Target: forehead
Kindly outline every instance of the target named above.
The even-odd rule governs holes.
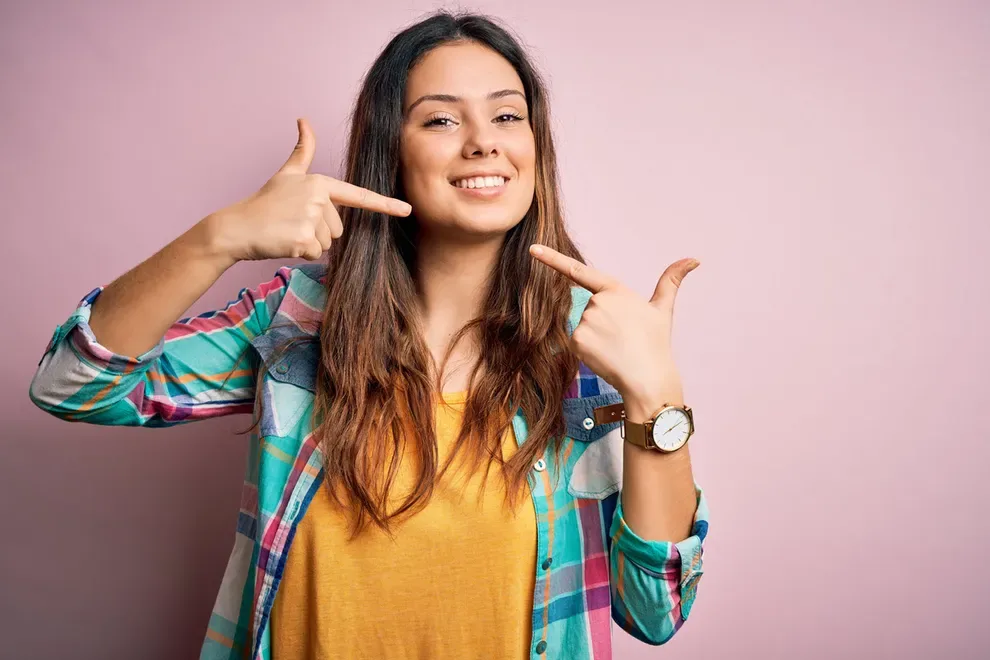
[[[449,94],[466,98],[484,99],[490,92],[505,89],[517,89],[524,93],[522,81],[510,63],[496,52],[485,46],[472,42],[461,42],[440,46],[432,50],[410,71],[406,87],[405,101],[407,105],[425,94]]]

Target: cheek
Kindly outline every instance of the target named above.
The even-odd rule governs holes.
[[[401,159],[403,171],[402,178],[407,194],[414,196],[423,196],[431,189],[435,189],[439,183],[446,183],[444,176],[446,159],[444,151],[440,145],[434,144],[427,144],[420,140],[410,139],[403,143],[403,151]]]
[[[536,162],[536,152],[534,139],[531,133],[527,135],[520,135],[517,140],[514,140],[510,149],[511,158],[521,177],[525,177],[531,179],[535,176]]]
[[[523,157],[527,159],[532,163],[535,163],[536,153],[535,136],[531,130],[524,132],[520,131],[516,145]]]
[[[520,183],[525,190],[520,190],[527,198],[531,198],[535,190],[536,168],[536,157],[535,148],[531,141],[530,143],[521,145],[519,150],[516,155],[515,166],[519,173]]]

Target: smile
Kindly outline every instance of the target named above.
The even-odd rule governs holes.
[[[505,178],[501,176],[485,176],[481,177],[474,177],[457,180],[451,183],[456,187],[466,189],[497,188],[505,185]]]
[[[450,182],[464,198],[479,200],[493,200],[499,198],[506,190],[511,179],[498,175],[478,176],[454,180]]]

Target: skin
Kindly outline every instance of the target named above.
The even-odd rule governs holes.
[[[593,294],[571,338],[571,348],[584,363],[616,388],[622,396],[628,422],[643,423],[666,405],[684,406],[681,378],[672,358],[671,341],[675,297],[685,276],[700,264],[697,260],[686,258],[671,264],[661,275],[651,299],[647,301],[613,277],[544,246],[534,245],[529,250],[536,259],[588,290]],[[635,533],[647,540],[678,542],[690,536],[694,512],[697,505],[688,444],[673,453],[662,453],[644,449],[627,442],[624,446],[622,501],[626,522]]]
[[[409,215],[411,207],[407,204],[323,175],[308,172],[315,150],[315,139],[307,121],[298,120],[299,139],[289,158],[259,191],[238,203],[207,216],[162,249],[108,285],[92,306],[90,324],[95,336],[103,346],[120,355],[139,356],[154,347],[173,323],[230,267],[241,260],[284,258],[319,259],[335,237],[341,235],[341,222],[333,204],[365,208],[401,216]]]
[[[506,232],[522,219],[533,200],[537,155],[521,81],[508,62],[484,46],[463,42],[434,49],[410,73],[404,105],[406,113],[400,149],[404,188],[412,205],[309,171],[315,151],[315,137],[306,119],[298,120],[298,141],[287,160],[258,192],[201,220],[175,240],[106,287],[93,306],[90,324],[99,342],[117,354],[137,356],[155,347],[168,328],[231,266],[241,260],[288,258],[319,259],[343,230],[334,204],[365,208],[404,217],[414,209],[421,230],[416,277],[428,345],[438,363],[455,331],[481,312],[482,295]],[[532,247],[534,258],[594,293],[571,341],[576,354],[622,393],[629,421],[644,421],[665,404],[683,404],[680,379],[671,357],[670,342],[674,298],[684,276],[698,264],[689,258],[674,263],[663,273],[652,300],[644,301],[613,278],[542,246]],[[631,529],[648,540],[680,541],[689,535],[696,500],[687,447],[669,455],[651,452],[625,444],[623,506]],[[451,180],[488,167],[510,175],[505,193],[495,199],[476,199],[452,187]],[[444,391],[466,390],[470,366],[478,359],[477,345],[468,339],[459,343],[444,374]],[[430,95],[449,95],[453,99],[419,99]]]
[[[426,341],[438,365],[453,335],[470,320],[481,313],[482,296],[506,232],[521,221],[531,205],[535,189],[536,151],[522,82],[512,65],[494,51],[470,41],[436,47],[410,71],[405,94],[401,152],[402,181],[420,226],[416,280],[420,291]],[[478,356],[478,346],[469,337],[458,343],[444,372],[444,390],[450,392],[467,390],[469,371]],[[497,199],[478,199],[454,187],[451,182],[478,171],[499,172],[509,176],[504,192]]]
[[[534,198],[536,147],[528,122],[510,120],[505,113],[528,117],[521,80],[507,61],[493,51],[472,42],[438,47],[410,72],[406,97],[402,148],[403,184],[422,228],[417,275],[429,347],[438,361],[455,331],[480,312],[481,296],[506,231],[521,220]],[[628,421],[644,422],[665,404],[684,405],[681,384],[670,350],[674,298],[682,280],[699,262],[685,258],[671,265],[661,276],[652,299],[646,302],[615,279],[543,246],[532,246],[533,257],[594,293],[572,337],[572,348],[585,363],[618,389],[624,399]],[[625,444],[624,452],[623,506],[629,527],[648,540],[680,541],[690,535],[696,501],[688,447],[667,455]],[[477,200],[461,194],[449,181],[476,169],[489,167],[512,175],[505,194],[494,200]],[[468,369],[477,358],[477,346],[463,341],[445,376],[446,391],[466,390]],[[492,93],[514,89],[521,93],[491,98]],[[435,95],[455,96],[457,100],[419,99]]]

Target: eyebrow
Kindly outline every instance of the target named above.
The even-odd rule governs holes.
[[[457,103],[462,101],[462,98],[454,95],[446,94],[429,94],[420,97],[406,109],[405,114],[409,114],[416,106],[423,102],[433,100],[448,103]],[[487,99],[494,100],[513,95],[521,96],[525,101],[525,96],[521,91],[514,89],[504,89],[488,94]]]

